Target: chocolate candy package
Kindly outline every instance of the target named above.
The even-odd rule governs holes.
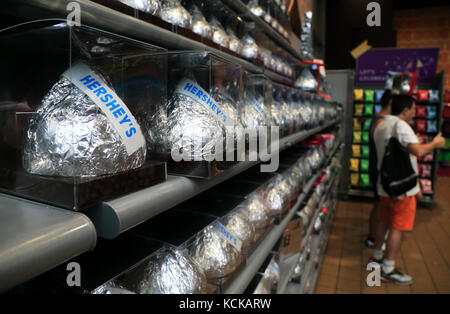
[[[377,104],[375,104],[374,107],[374,113],[375,115],[379,113],[381,111],[382,107],[381,105]]]
[[[369,174],[361,174],[360,177],[360,183],[359,181],[360,186],[365,187],[369,187],[370,185],[370,181]]]
[[[197,177],[208,177],[218,175],[222,170],[219,166],[219,162],[225,161],[226,153],[234,155],[234,161],[245,160],[245,151],[240,151],[241,156],[237,156],[237,144],[242,143],[243,127],[241,120],[242,87],[241,85],[243,72],[240,66],[208,52],[171,52],[168,56],[169,73],[168,80],[168,101],[160,105],[159,110],[150,118],[151,131],[149,135],[148,146],[150,151],[157,158],[168,161],[168,171],[171,173]]]
[[[437,120],[427,120],[427,132],[437,132]]]
[[[352,145],[352,156],[357,157],[361,157],[361,146],[359,145]]]
[[[437,110],[436,106],[426,106],[427,110],[426,108],[427,114],[427,118],[431,119],[435,119],[437,115]]]
[[[375,103],[381,103],[382,97],[384,93],[384,90],[375,90],[375,95],[374,99]]]
[[[354,115],[357,116],[363,116],[364,114],[364,105],[360,104],[356,104],[355,107]]]
[[[364,107],[364,115],[367,116],[372,116],[373,114],[373,105],[371,104],[365,104]]]
[[[432,165],[428,164],[419,164],[419,175],[423,178],[431,178],[432,174]]]
[[[361,143],[362,141],[362,132],[353,132],[353,142],[356,143]]]
[[[432,184],[431,180],[427,179],[420,179],[420,185],[421,189],[424,194],[433,194],[433,191]]]
[[[416,97],[418,102],[428,102],[429,98],[429,95],[428,90],[419,90],[418,92],[417,90]]]
[[[360,167],[359,168],[360,164],[360,160],[355,158],[351,158],[350,161],[350,171],[353,171],[358,172]]]
[[[360,171],[363,172],[368,172],[369,168],[369,160],[365,159],[361,159],[360,162]]]
[[[439,90],[431,90],[427,91],[429,92],[429,101],[435,103],[439,102],[440,98],[439,94]]]
[[[416,115],[414,116],[419,117],[421,117],[423,118],[427,117],[427,106],[421,105],[416,105]]]
[[[356,118],[353,118],[353,130],[356,131],[361,131],[362,129],[362,128],[361,124],[360,119]]]
[[[360,89],[355,89],[354,92],[354,101],[363,101],[364,99],[364,90]]]
[[[372,119],[369,118],[364,120],[363,129],[365,131],[370,131],[370,127]]]
[[[364,158],[368,158],[369,156],[369,146],[365,145],[361,145],[361,157]]]
[[[192,17],[188,11],[184,8],[178,0],[160,0],[161,4],[162,4],[161,8],[160,17],[165,21],[171,24],[189,29],[193,28],[192,27]]]
[[[350,181],[352,186],[358,186],[359,184],[359,173],[351,173],[350,176]]]
[[[415,124],[417,132],[426,132],[427,130],[427,120],[421,119],[417,119],[416,121],[415,119]]]
[[[362,132],[362,143],[366,143],[365,144],[369,143],[369,132]]]
[[[12,78],[8,83],[2,84],[1,103],[12,102],[17,104],[6,111],[0,110],[8,121],[0,131],[2,152],[0,166],[9,169],[7,178],[0,175],[0,188],[19,195],[71,209],[80,210],[106,199],[111,199],[165,180],[165,164],[151,161],[147,149],[147,135],[150,129],[149,118],[166,98],[166,81],[167,59],[163,49],[85,26],[74,27],[55,21],[56,25],[44,26],[38,23],[29,23],[27,27],[17,26],[14,32],[0,38],[3,47],[8,47],[7,61],[0,66]],[[25,44],[32,55],[27,66],[31,74],[25,79],[20,74],[23,62],[20,56]],[[19,91],[15,87],[19,81],[28,86]],[[49,60],[45,55],[53,55]]]
[[[364,90],[364,101],[366,102],[373,103],[374,101],[374,90]]]

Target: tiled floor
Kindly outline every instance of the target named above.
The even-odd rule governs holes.
[[[316,286],[315,293],[324,293],[328,294],[341,293],[375,293],[379,294],[404,293],[450,293],[450,177],[439,177],[437,181],[435,205],[432,210],[424,209],[418,209],[415,222],[414,230],[404,234],[401,250],[401,254],[396,261],[396,266],[413,277],[414,283],[410,286],[402,286],[382,283],[380,287],[369,287],[366,283],[366,278],[369,272],[365,270],[368,260],[372,253],[371,249],[365,248],[363,242],[368,232],[368,222],[372,204],[363,202],[339,202],[335,218],[330,235],[327,249]]]

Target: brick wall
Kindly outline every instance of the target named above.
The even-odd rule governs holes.
[[[445,78],[445,89],[450,89],[450,6],[445,7],[435,7],[418,9],[400,10],[394,12],[394,28],[397,32],[397,48],[404,48],[437,47],[440,47],[437,72],[445,69],[446,73]]]

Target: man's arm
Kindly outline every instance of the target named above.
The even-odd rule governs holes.
[[[410,143],[407,147],[409,152],[414,155],[418,157],[421,157],[431,152],[435,149],[442,148],[445,144],[445,140],[442,136],[441,131],[433,140],[432,142],[425,144]]]

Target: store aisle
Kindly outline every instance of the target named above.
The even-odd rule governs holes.
[[[366,283],[366,277],[368,273],[365,268],[373,250],[365,248],[363,241],[368,232],[368,220],[372,204],[368,202],[339,202],[332,228],[327,249],[316,286],[315,293],[406,293],[450,293],[450,192],[450,177],[439,177],[437,181],[436,196],[436,204],[433,210],[419,209],[416,216],[415,228],[413,232],[405,233],[400,256],[397,261],[397,267],[412,276],[414,281],[413,286],[400,286],[392,284],[383,284],[379,287],[368,287]]]

